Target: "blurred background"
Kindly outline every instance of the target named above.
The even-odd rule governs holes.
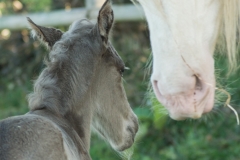
[[[138,19],[120,20],[115,23],[111,39],[113,44],[125,62],[126,66],[131,68],[124,73],[124,83],[129,101],[135,113],[138,115],[140,123],[140,130],[135,145],[125,153],[120,154],[111,149],[109,145],[95,135],[92,136],[91,145],[91,155],[93,160],[119,160],[123,159],[142,160],[240,160],[240,128],[237,124],[234,113],[229,109],[223,106],[227,96],[217,99],[223,103],[217,103],[213,112],[199,120],[174,121],[161,113],[161,105],[153,98],[147,97],[147,91],[150,75],[146,73],[147,63],[151,53],[147,23],[144,19],[144,15]],[[48,52],[39,42],[30,37],[29,29],[17,26],[25,26],[27,22],[25,18],[16,25],[17,17],[10,27],[6,28],[2,27],[0,31],[0,119],[15,115],[26,113],[28,111],[26,95],[32,91],[32,85],[33,81],[44,67],[43,60]],[[0,0],[0,27],[6,25],[8,16],[12,15],[17,16],[29,13],[43,13],[47,15],[54,11],[70,11],[82,7],[86,7],[90,1],[86,0],[6,0]],[[227,71],[226,58],[217,53],[216,60],[216,64],[218,80],[219,85],[231,93],[232,97],[231,104],[239,113],[240,109],[240,87],[239,72],[227,77]],[[133,5],[130,0],[112,0],[114,5],[118,6]],[[69,28],[67,23],[53,26],[65,31]],[[137,9],[132,11],[135,14],[141,13],[140,8],[136,7]],[[46,15],[45,20],[47,25],[48,18]],[[38,19],[31,17],[36,23]],[[65,21],[62,17],[56,17],[61,20]],[[130,10],[126,10],[126,13],[132,12]]]

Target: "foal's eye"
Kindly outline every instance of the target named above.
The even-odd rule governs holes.
[[[122,77],[125,70],[125,68],[121,68],[123,69],[120,69],[120,73]]]
[[[129,68],[128,67],[124,67],[119,70],[119,71],[121,75],[122,77],[125,70],[129,70]]]

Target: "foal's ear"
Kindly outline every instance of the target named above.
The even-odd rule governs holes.
[[[103,5],[99,12],[98,19],[98,26],[101,37],[105,46],[107,46],[108,42],[108,39],[109,33],[112,27],[114,18],[113,11],[111,7],[111,3],[110,0],[106,0],[106,1]]]
[[[29,23],[32,30],[32,34],[34,38],[35,36],[42,42],[50,49],[51,49],[56,42],[60,39],[63,33],[63,32],[57,29],[53,28],[49,28],[41,26],[40,26],[36,24],[28,17],[27,18],[27,19]]]

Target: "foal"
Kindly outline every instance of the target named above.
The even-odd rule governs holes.
[[[46,64],[47,66],[42,72],[34,85],[34,92],[29,95],[29,103],[30,111],[24,115],[11,117],[4,120],[0,121],[0,160],[7,160],[87,160],[91,159],[89,153],[90,144],[91,126],[116,150],[121,151],[127,149],[133,144],[136,133],[138,129],[138,121],[136,116],[130,107],[122,83],[122,74],[125,67],[123,62],[111,44],[108,40],[109,33],[111,29],[113,21],[113,13],[109,0],[104,3],[99,13],[96,26],[87,20],[80,20],[73,23],[67,32],[63,33],[62,31],[52,28],[48,28],[37,25],[29,18],[28,18],[33,34],[46,44],[50,50],[49,60]]]

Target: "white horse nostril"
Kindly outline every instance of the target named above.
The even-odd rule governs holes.
[[[159,89],[158,82],[157,80],[153,80],[153,89],[155,93],[156,97],[157,98],[160,103],[161,101],[161,99],[162,95]]]
[[[177,120],[182,120],[188,118],[197,119],[201,117],[204,112],[205,114],[206,108],[210,111],[213,106],[214,92],[214,88],[213,88],[205,83],[208,80],[201,78],[199,73],[199,75],[182,77],[180,82],[179,80],[181,78],[170,79],[167,82],[163,79],[159,80],[155,79],[152,79],[152,86],[157,99],[167,110],[171,118]],[[214,85],[216,83],[210,82]]]
[[[201,78],[200,80],[198,76],[195,76],[196,82],[195,86],[195,90],[202,90],[203,88],[203,81],[202,83]],[[195,93],[195,92],[194,91],[194,93]]]

